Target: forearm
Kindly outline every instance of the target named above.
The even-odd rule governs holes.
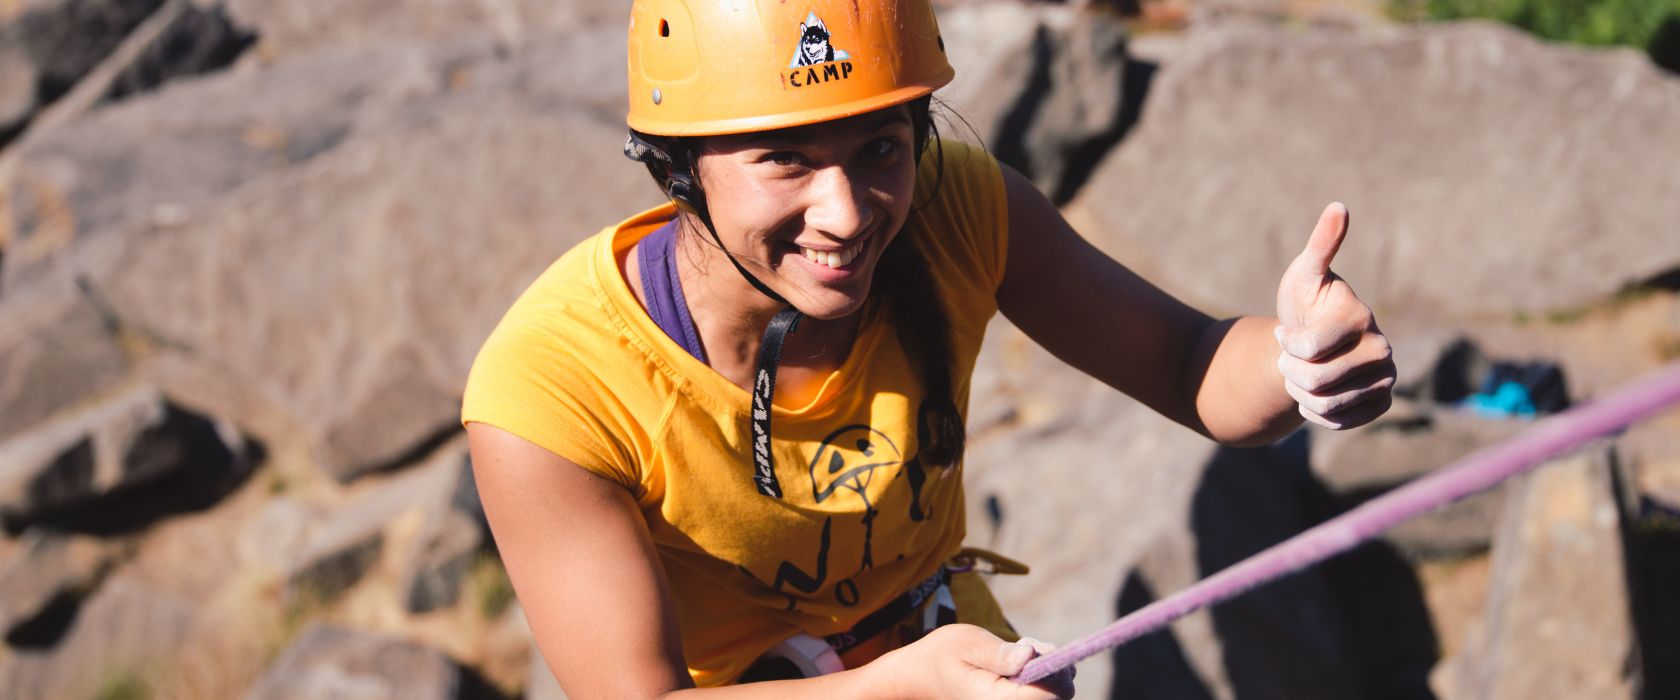
[[[1242,317],[1216,322],[1203,331],[1186,371],[1185,392],[1204,433],[1222,443],[1237,446],[1255,446],[1267,444],[1288,434],[1302,423],[1295,400],[1286,393],[1278,366],[1279,348],[1273,332],[1278,320],[1268,317]]]

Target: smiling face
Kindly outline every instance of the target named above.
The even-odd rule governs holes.
[[[914,137],[907,106],[898,106],[841,120],[769,132],[704,138],[700,149],[699,174],[713,222],[723,243],[748,270],[805,314],[818,319],[835,319],[857,312],[868,297],[875,267],[909,215],[915,178]],[[731,287],[738,303],[764,305],[770,302],[737,277],[722,253],[711,246],[699,246],[706,267],[740,283]]]

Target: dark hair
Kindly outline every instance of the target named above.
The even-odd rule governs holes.
[[[898,238],[883,253],[874,278],[876,292],[884,301],[898,339],[925,379],[925,400],[917,410],[917,433],[922,463],[933,466],[952,466],[962,459],[967,434],[956,404],[952,386],[950,324],[945,309],[928,276],[929,260],[922,237],[914,233],[910,218]],[[632,130],[625,147],[626,156],[644,163],[659,188],[674,200],[686,211],[705,212],[704,194],[697,177],[698,138],[648,135]],[[931,113],[931,95],[909,102],[916,160],[930,153],[935,157],[935,181],[922,203],[914,205],[912,213],[935,200],[943,179],[943,151]]]

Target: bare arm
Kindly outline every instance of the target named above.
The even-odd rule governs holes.
[[[971,626],[951,626],[858,669],[812,679],[758,683],[712,689],[695,689],[686,669],[670,595],[644,518],[627,491],[528,441],[489,425],[470,423],[468,429],[475,478],[499,550],[543,656],[570,698],[667,698],[699,694],[719,698],[856,697],[966,697],[1051,698],[1045,690],[1008,681],[1029,659],[1032,652]]]
[[[1386,410],[1394,373],[1386,340],[1346,284],[1327,271],[1334,245],[1322,259],[1323,273],[1314,278],[1311,264],[1296,263],[1286,275],[1278,297],[1281,310],[1287,296],[1304,295],[1302,317],[1286,336],[1297,345],[1315,344],[1294,358],[1281,351],[1276,318],[1246,317],[1217,321],[1171,297],[1085,241],[1026,179],[1004,165],[1009,215],[1009,259],[997,300],[1005,316],[1060,359],[1140,401],[1173,420],[1223,443],[1249,446],[1269,443],[1296,428],[1304,417],[1339,429],[1365,423]],[[1325,212],[1303,259],[1330,237],[1321,231],[1334,223]],[[1318,295],[1318,281],[1340,287]],[[1334,242],[1346,231],[1345,209]]]

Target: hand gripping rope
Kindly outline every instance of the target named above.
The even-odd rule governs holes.
[[[1593,440],[1614,433],[1680,402],[1680,363],[1676,363],[1604,398],[1542,420],[1518,437],[1479,451],[1233,565],[1181,591],[1143,607],[1096,632],[1031,661],[1013,680],[1023,683],[1037,682],[1086,658],[1159,629],[1178,618],[1347,551],[1407,519],[1474,494]]]

